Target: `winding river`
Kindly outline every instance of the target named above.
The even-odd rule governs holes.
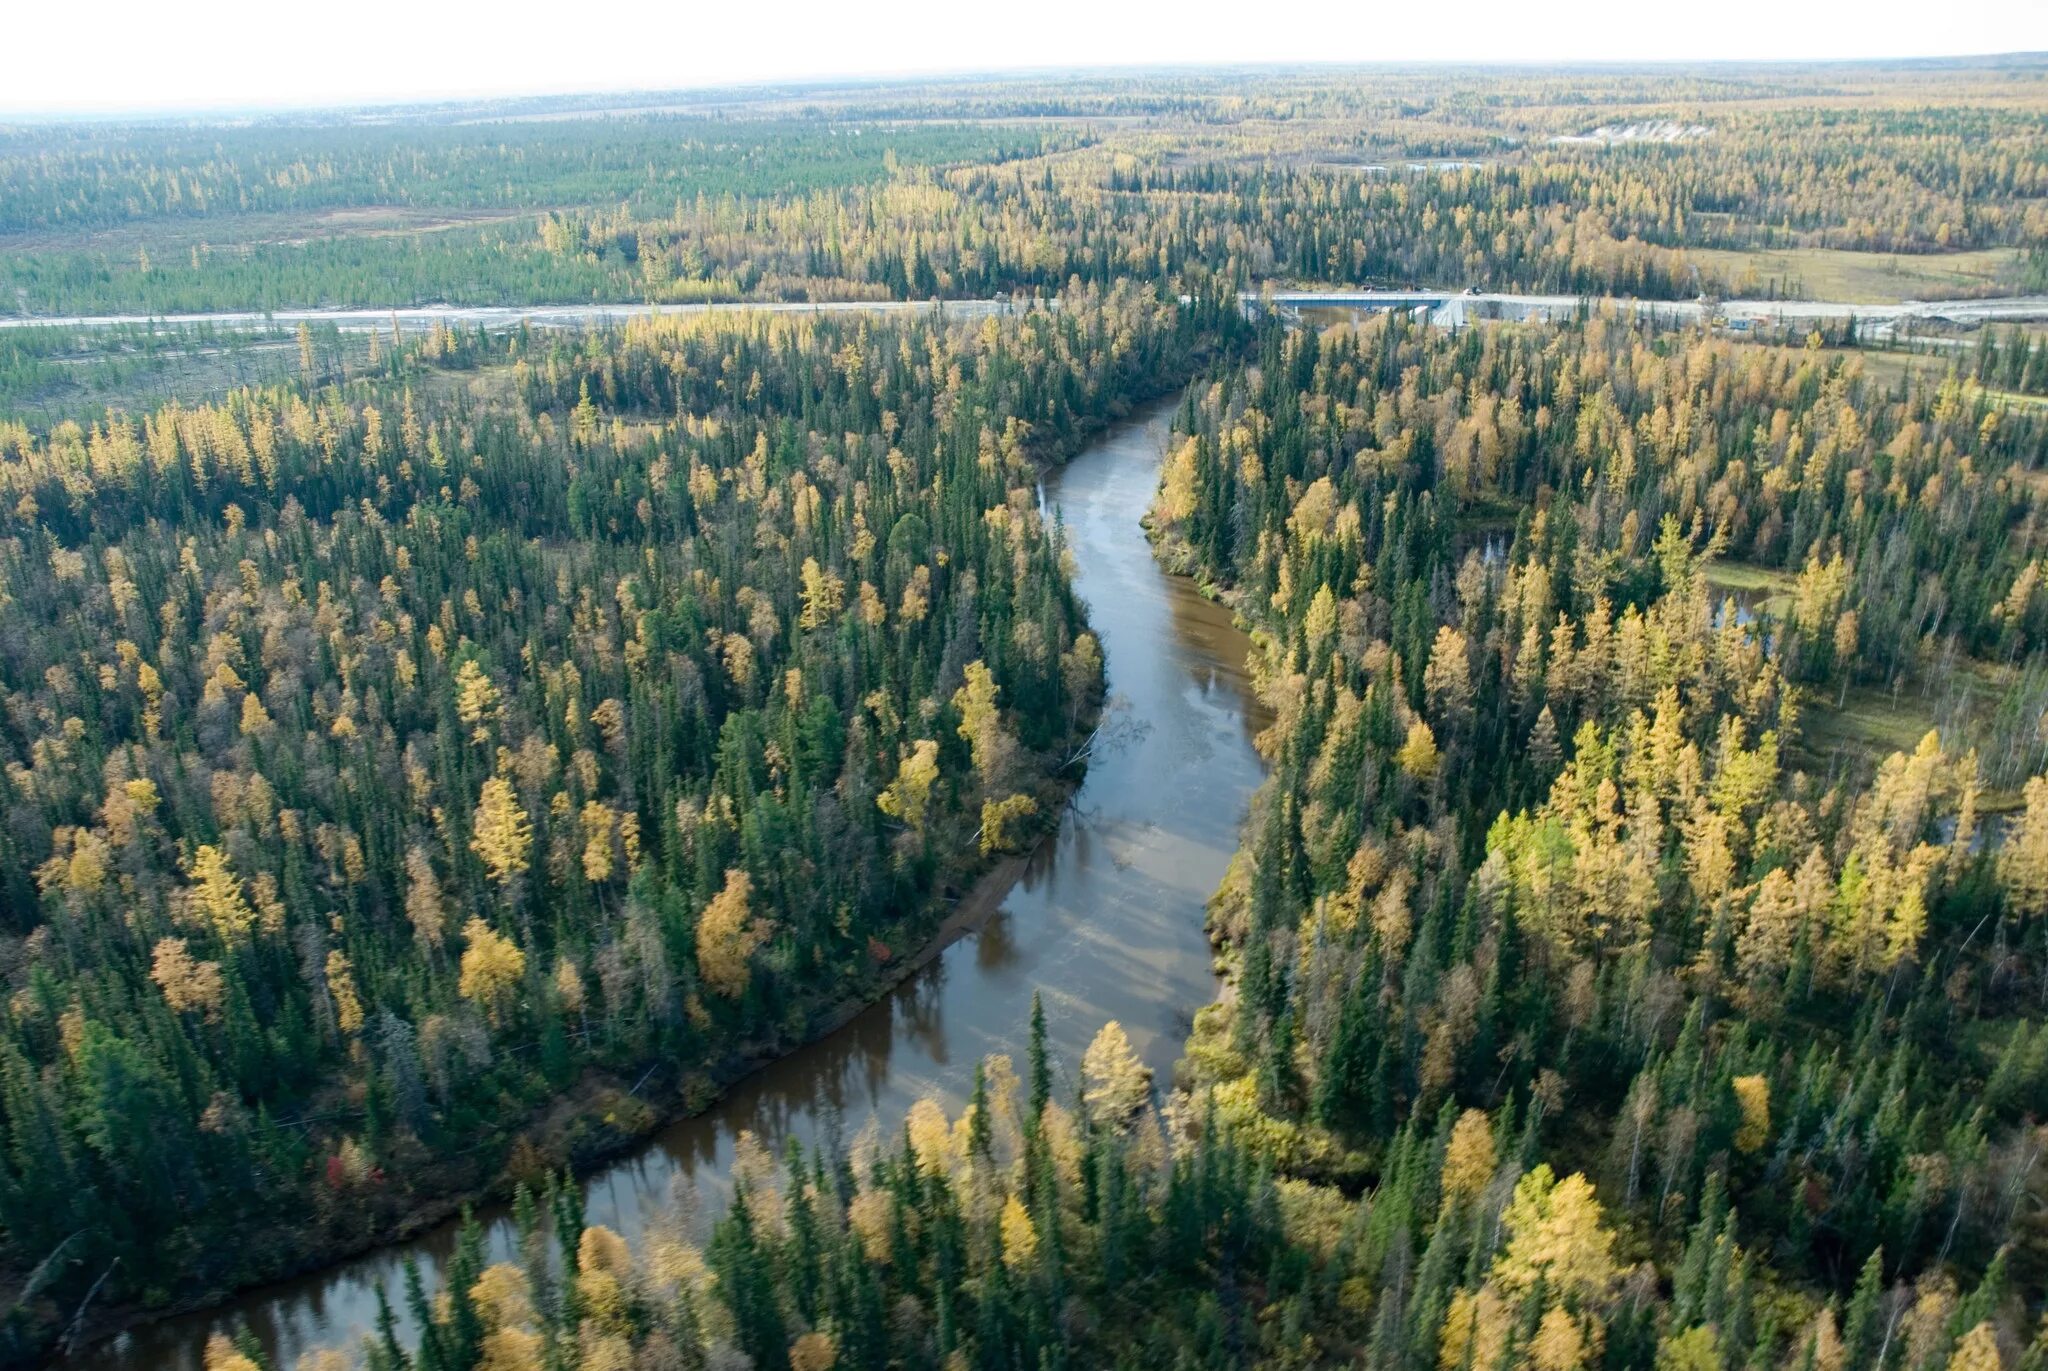
[[[1157,567],[1138,521],[1153,496],[1171,405],[1117,427],[1044,481],[1043,501],[1063,510],[1092,627],[1103,643],[1119,742],[1094,762],[1072,806],[988,918],[842,1029],[744,1079],[707,1113],[678,1122],[585,1181],[587,1220],[633,1236],[686,1184],[696,1186],[701,1213],[716,1207],[739,1132],[750,1129],[777,1156],[792,1135],[807,1143],[853,1138],[872,1116],[894,1131],[918,1096],[932,1092],[957,1111],[981,1056],[1008,1051],[1022,1068],[1030,995],[1042,991],[1055,1063],[1067,1085],[1086,1045],[1105,1020],[1118,1019],[1158,1078],[1167,1079],[1197,1009],[1216,992],[1203,925],[1203,905],[1222,877],[1251,793],[1263,773],[1251,739],[1263,722],[1242,670],[1249,645],[1224,611]],[[313,1347],[357,1349],[374,1324],[379,1286],[402,1311],[402,1259],[415,1256],[431,1290],[455,1240],[449,1225],[413,1240],[240,1296],[226,1306],[141,1327],[66,1360],[77,1371],[198,1371],[207,1335],[245,1321],[282,1371]],[[497,1208],[483,1214],[492,1261],[511,1257],[515,1241],[509,1217]]]

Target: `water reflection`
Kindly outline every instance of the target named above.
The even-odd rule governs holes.
[[[1068,1074],[1103,1021],[1119,1018],[1140,1055],[1164,1079],[1185,1037],[1192,1013],[1215,991],[1202,924],[1204,901],[1220,881],[1260,768],[1250,739],[1262,725],[1242,671],[1248,644],[1224,611],[1158,570],[1138,522],[1153,493],[1170,407],[1117,429],[1045,482],[1044,498],[1063,512],[1078,565],[1078,586],[1103,645],[1112,695],[1123,704],[1117,745],[1098,757],[1058,833],[1018,868],[1017,881],[989,919],[839,1031],[740,1082],[711,1112],[675,1124],[587,1181],[586,1217],[634,1238],[671,1203],[679,1180],[697,1187],[699,1223],[720,1208],[737,1136],[749,1129],[778,1155],[792,1136],[810,1147],[853,1138],[871,1119],[893,1132],[918,1096],[933,1092],[956,1110],[970,1088],[973,1064],[987,1053],[1009,1052],[1021,1065],[1030,994],[1042,990],[1055,1066]],[[402,1257],[418,1259],[430,1292],[455,1240],[449,1225],[409,1242],[247,1295],[221,1310],[164,1322],[73,1358],[69,1365],[99,1371],[197,1371],[206,1335],[243,1318],[281,1368],[314,1346],[356,1347],[373,1326],[379,1286],[400,1306]],[[501,1207],[484,1213],[491,1261],[511,1258],[516,1234]]]

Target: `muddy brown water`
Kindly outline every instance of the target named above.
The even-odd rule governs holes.
[[[1104,1021],[1118,1019],[1159,1079],[1167,1080],[1196,1010],[1216,993],[1202,910],[1222,876],[1261,769],[1251,738],[1264,722],[1244,677],[1247,642],[1224,611],[1157,567],[1138,521],[1153,496],[1171,408],[1159,408],[1111,431],[1044,482],[1044,502],[1063,511],[1091,624],[1103,643],[1119,743],[1096,760],[1054,836],[1041,845],[988,919],[840,1030],[745,1078],[706,1113],[673,1124],[585,1181],[587,1220],[635,1237],[690,1182],[700,1223],[720,1206],[738,1133],[750,1129],[777,1156],[791,1136],[809,1146],[854,1138],[872,1117],[893,1134],[918,1096],[931,1092],[957,1111],[981,1056],[1006,1051],[1022,1071],[1030,995],[1043,993],[1060,1097],[1070,1095],[1081,1052]],[[356,1355],[374,1323],[380,1286],[403,1321],[403,1258],[416,1258],[431,1294],[455,1241],[450,1225],[295,1279],[245,1292],[225,1306],[140,1327],[60,1363],[68,1371],[198,1371],[207,1336],[246,1323],[282,1371],[309,1350],[331,1346]],[[502,1206],[482,1212],[491,1261],[512,1257],[515,1229]]]

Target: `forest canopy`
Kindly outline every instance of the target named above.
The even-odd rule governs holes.
[[[308,1351],[290,1371],[771,1371],[1362,1366],[1381,1371],[2048,1371],[2048,546],[2043,539],[2048,260],[2048,64],[2026,58],[1860,66],[1097,73],[193,120],[0,128],[0,285],[24,317],[0,331],[0,1352],[6,1364],[453,1221],[408,1254],[365,1344]],[[1146,404],[1159,432],[1128,527],[1247,634],[1242,825],[1220,886],[1185,919],[1214,1000],[1161,1006],[1179,1061],[1133,1013],[1099,1014],[1061,1060],[1043,1006],[954,1058],[960,1081],[852,1137],[738,1136],[731,1170],[627,1234],[587,1219],[579,1176],[876,1000],[956,934],[984,894],[1093,820],[1084,777],[1128,733],[1112,691],[1125,652],[1074,589],[1084,561],[1041,480]],[[214,1315],[204,1371],[288,1371],[264,1329]],[[1402,305],[1305,305],[1288,287],[1404,290]],[[1976,310],[1856,311],[1933,296],[1992,298]],[[470,1204],[510,1199],[489,1237]]]
[[[762,1046],[802,1040],[812,1019],[886,977],[991,852],[1022,846],[1056,805],[1072,743],[1096,709],[1102,659],[1070,592],[1059,534],[1040,517],[1028,480],[1122,408],[1176,381],[1236,316],[1123,288],[979,323],[738,317],[639,323],[612,335],[429,336],[344,379],[310,368],[298,382],[11,439],[0,473],[0,657],[6,785],[0,888],[16,981],[0,1046],[7,1135],[0,1226],[25,1267],[62,1245],[82,1271],[119,1259],[118,1288],[152,1300],[241,1283],[393,1223],[416,1199],[493,1176],[529,1118],[592,1069],[639,1077],[653,1099],[700,1099]],[[456,366],[503,379],[496,400],[436,384]],[[651,1125],[646,1089],[612,1111]]]

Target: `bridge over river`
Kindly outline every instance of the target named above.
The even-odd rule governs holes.
[[[303,323],[331,325],[347,332],[394,329],[417,333],[438,324],[466,327],[583,327],[655,315],[687,315],[721,311],[764,311],[782,313],[937,313],[970,319],[1048,304],[1022,296],[939,301],[739,302],[720,304],[585,303],[484,306],[436,304],[389,307],[318,308],[158,315],[22,316],[0,318],[0,328],[43,326],[77,328],[213,326],[228,329],[292,329]],[[1305,309],[1372,311],[1407,310],[1444,328],[1485,320],[1545,320],[1566,318],[1583,309],[1614,308],[1680,324],[1699,320],[1704,302],[1441,290],[1357,290],[1333,289],[1247,291],[1241,296],[1248,311],[1272,307],[1297,317]],[[1880,305],[1841,302],[1730,299],[1712,306],[1730,328],[1808,325],[1854,318],[1877,338],[1913,322],[1944,323],[1966,327],[1994,323],[2048,320],[2048,294]]]
[[[1613,308],[1673,323],[1695,323],[1709,310],[1730,329],[1796,327],[1855,320],[1868,337],[1885,337],[1917,324],[1946,324],[1967,327],[1996,323],[2048,320],[2048,296],[2040,295],[1890,304],[1863,304],[1847,302],[1737,299],[1708,302],[1700,300],[1649,300],[1601,297],[1433,290],[1326,290],[1245,291],[1242,298],[1248,311],[1271,307],[1295,318],[1310,309],[1369,312],[1404,310],[1437,326],[1454,328],[1482,320],[1537,321],[1567,318],[1584,309]]]

